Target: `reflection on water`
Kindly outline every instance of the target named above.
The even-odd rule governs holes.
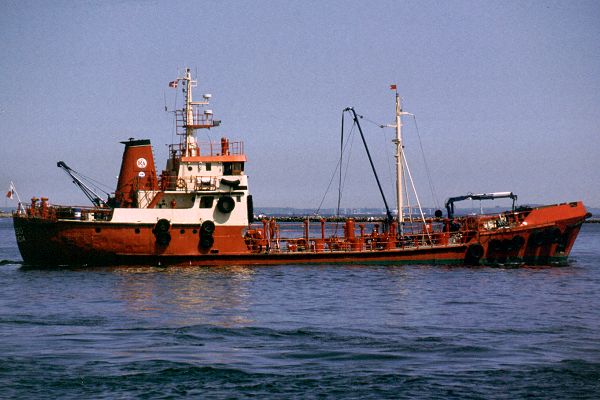
[[[165,322],[182,326],[200,324],[216,324],[224,326],[248,325],[254,321],[248,317],[250,296],[249,289],[255,272],[252,268],[236,266],[215,268],[205,267],[178,267],[158,268],[149,266],[147,267],[115,267],[108,270],[119,278],[115,287],[117,297],[123,301],[128,313],[135,315],[142,313],[148,314]]]

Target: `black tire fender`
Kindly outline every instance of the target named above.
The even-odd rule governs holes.
[[[520,250],[520,248],[524,245],[525,241],[523,237],[519,235],[517,235],[512,238],[510,242],[510,246],[512,250]]]
[[[218,201],[217,204],[217,209],[221,212],[227,214],[232,212],[235,207],[235,203],[234,199],[230,196],[221,196]]]
[[[475,243],[468,247],[467,254],[467,255],[473,259],[478,260],[483,256],[484,252],[483,246],[479,243]]]
[[[200,230],[200,234],[211,235],[214,233],[216,227],[213,221],[209,220],[207,220],[202,223]]]
[[[156,243],[161,246],[166,246],[170,243],[171,239],[171,236],[169,232],[157,232],[156,235]]]
[[[199,244],[201,248],[206,249],[212,247],[214,243],[214,239],[213,234],[215,231],[216,227],[214,222],[210,220],[207,220],[202,223],[200,230],[200,240]]]
[[[154,232],[157,233],[165,233],[169,231],[170,227],[170,221],[166,219],[159,219],[156,224],[154,228]]]

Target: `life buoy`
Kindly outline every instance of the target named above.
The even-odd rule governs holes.
[[[234,199],[230,196],[224,196],[220,197],[217,203],[217,209],[221,212],[227,214],[227,213],[231,213],[235,207],[235,203]]]
[[[182,178],[178,178],[177,181],[177,188],[182,189],[186,187],[186,183],[184,179]]]

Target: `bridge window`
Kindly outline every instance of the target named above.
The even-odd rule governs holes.
[[[223,164],[224,168],[224,175],[241,175],[241,174],[244,170],[244,163],[242,162],[227,162]]]

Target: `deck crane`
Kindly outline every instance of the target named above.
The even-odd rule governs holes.
[[[359,117],[356,113],[353,107],[348,107],[343,110],[343,112],[351,112],[354,122],[357,126],[363,142],[370,164],[378,186],[381,195],[385,206],[386,212],[386,223],[390,225],[393,220],[393,217],[388,205],[385,195],[383,190],[377,173],[365,138],[359,121]]]
[[[71,168],[63,161],[57,162],[57,166],[65,171],[73,180],[73,182],[85,195],[96,207],[105,207],[110,208],[109,204],[105,201],[93,190],[82,181],[83,176],[79,173]]]

